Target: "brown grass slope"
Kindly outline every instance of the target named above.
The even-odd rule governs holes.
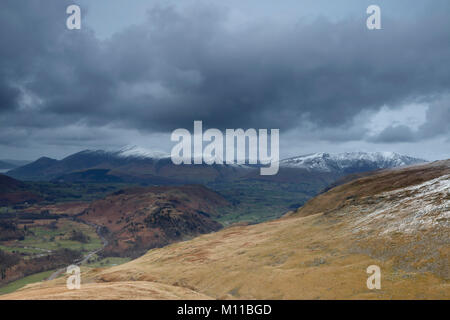
[[[64,285],[64,279],[38,284],[4,297],[18,299],[41,298],[89,298],[92,288],[96,288],[98,297],[130,299],[141,298],[152,298],[147,295],[137,296],[135,291],[125,289],[131,283],[163,284],[214,298],[281,299],[450,299],[449,262],[450,160],[430,164],[395,170],[384,171],[338,187],[316,198],[296,212],[278,220],[256,225],[231,227],[213,234],[204,235],[189,241],[176,243],[160,249],[151,250],[145,255],[126,264],[107,269],[85,270],[82,275],[82,289],[75,292],[68,292]],[[369,290],[366,285],[367,277],[366,268],[374,264],[380,266],[382,274],[381,290]],[[113,285],[120,294],[114,295],[103,287],[108,284]]]

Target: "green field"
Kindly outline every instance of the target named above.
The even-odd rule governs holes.
[[[18,240],[10,242],[7,244],[0,245],[0,249],[10,252],[23,253],[28,255],[43,254],[48,254],[48,251],[53,251],[64,248],[79,251],[84,254],[85,253],[93,251],[102,247],[102,242],[96,233],[95,228],[84,224],[64,219],[60,219],[56,229],[52,229],[47,226],[29,226],[24,240]],[[89,240],[85,243],[69,239],[71,234],[74,230],[82,233],[87,236]]]
[[[40,250],[32,248],[25,248],[17,246],[10,246],[0,245],[0,250],[6,251],[12,253],[21,253],[29,255],[32,255],[42,253],[42,250]]]
[[[53,270],[49,271],[47,271],[31,275],[18,280],[12,282],[6,285],[7,286],[0,287],[0,295],[5,294],[11,293],[29,284],[38,282],[46,279],[55,271]]]
[[[63,248],[80,251],[84,253],[92,251],[101,248],[102,244],[101,240],[96,233],[94,228],[81,223],[70,221],[60,221],[61,226],[55,230],[51,230],[46,227],[33,227],[29,229],[33,234],[26,235],[24,240],[18,241],[21,245],[49,250],[55,250]],[[68,239],[68,237],[73,230],[81,231],[90,238],[87,243],[83,243]]]
[[[233,206],[218,209],[220,216],[216,219],[226,226],[238,222],[258,223],[278,218],[288,211],[296,209],[301,206],[308,200],[314,196],[322,187],[321,185],[315,186],[306,186],[301,184],[283,183],[252,180],[238,181],[231,183],[217,183],[207,185],[219,193],[230,202]]]

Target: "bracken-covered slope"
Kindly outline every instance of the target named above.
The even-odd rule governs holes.
[[[103,227],[104,234],[109,241],[104,251],[105,255],[116,255],[136,257],[144,253],[149,249],[163,246],[175,241],[183,240],[187,238],[221,229],[221,224],[213,220],[217,208],[229,205],[227,201],[217,193],[200,185],[180,186],[138,187],[121,190],[103,199],[95,201],[78,217],[83,221]]]
[[[148,291],[136,295],[132,289],[126,291],[131,281],[150,285],[162,284],[200,294],[203,298],[292,299],[450,299],[449,262],[450,161],[441,161],[430,164],[385,171],[339,186],[312,200],[299,210],[278,220],[250,226],[235,226],[185,242],[176,243],[160,249],[153,249],[140,258],[125,264],[107,269],[84,270],[82,288],[76,292],[68,292],[63,279],[31,286],[2,298],[15,299],[61,298],[92,298],[92,288],[98,288],[96,298],[153,298]],[[368,290],[367,285],[367,266],[378,265],[381,269],[381,290]],[[104,289],[105,284],[113,285],[117,293]]]

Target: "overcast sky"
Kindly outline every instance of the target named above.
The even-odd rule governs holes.
[[[202,120],[205,127],[220,128],[279,128],[281,136],[280,156],[285,157],[314,152],[374,151],[393,151],[432,160],[450,157],[450,0],[393,1],[366,0],[282,0],[204,0],[145,0],[70,0],[2,0],[0,16],[0,158],[33,160],[41,156],[60,158],[84,149],[117,149],[129,144],[170,152],[170,133],[177,128],[192,129],[194,120]],[[66,7],[71,4],[79,4],[82,11],[82,30],[66,30]],[[371,3],[381,6],[382,30],[368,30],[366,9]]]

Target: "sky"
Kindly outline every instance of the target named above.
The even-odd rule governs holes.
[[[315,152],[391,151],[431,160],[450,158],[450,2],[446,0],[370,0],[306,0],[203,0],[95,0],[2,0],[0,15],[0,159],[34,160],[42,156],[61,158],[85,149],[116,150],[128,145],[137,145],[147,149],[169,152],[174,143],[170,141],[170,133],[177,128],[193,129],[193,120],[202,120],[205,128],[280,129],[280,153],[282,158]],[[75,3],[81,7],[81,30],[66,29],[66,7]],[[367,7],[373,3],[381,8],[381,30],[367,30]]]

